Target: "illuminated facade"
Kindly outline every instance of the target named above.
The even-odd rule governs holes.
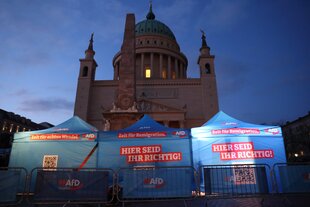
[[[127,14],[124,35],[124,40],[120,50],[113,58],[114,75],[113,80],[95,80],[95,75],[97,64],[94,58],[95,52],[93,49],[93,34],[90,40],[89,46],[85,53],[85,58],[80,59],[80,71],[78,81],[75,105],[74,114],[101,130],[115,130],[127,127],[136,121],[140,119],[143,114],[147,114],[160,123],[168,127],[183,128],[187,128],[200,126],[218,112],[218,101],[216,81],[214,65],[214,56],[210,54],[210,49],[207,44],[205,35],[203,32],[197,70],[200,70],[200,78],[187,78],[187,69],[188,61],[186,57],[181,51],[179,45],[176,40],[175,36],[168,26],[156,19],[152,9],[152,4],[150,8],[145,20],[136,23],[134,14]]]
[[[46,126],[44,125],[35,123],[28,119],[12,112],[8,112],[4,110],[0,109],[0,167],[4,167],[7,166],[8,162],[14,134],[16,132],[20,132],[38,130],[44,129],[53,126],[51,125]],[[49,123],[44,123],[47,124]]]

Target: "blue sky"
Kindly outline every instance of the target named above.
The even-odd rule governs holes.
[[[182,51],[189,59],[188,77],[198,77],[197,59],[201,42],[200,28],[206,32],[207,42],[215,56],[215,61],[220,109],[239,120],[255,123],[276,123],[294,120],[307,114],[310,108],[310,1],[303,0],[166,0],[153,0],[153,10],[157,19],[169,26],[174,33]],[[148,10],[149,0],[0,0],[0,38],[1,42],[0,53],[0,108],[29,118],[36,123],[46,121],[54,124],[58,124],[72,117],[79,69],[79,58],[83,58],[91,33],[94,32],[94,42],[95,58],[98,64],[96,79],[113,79],[112,57],[119,51],[122,41],[126,13],[134,13],[138,22],[144,20]]]

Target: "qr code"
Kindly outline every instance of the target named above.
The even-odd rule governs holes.
[[[43,168],[51,169],[56,168],[57,168],[58,159],[58,155],[44,155],[43,160]]]
[[[237,167],[239,168],[234,168],[233,171],[234,178],[234,182],[236,185],[247,184],[256,184],[255,168],[243,167]]]

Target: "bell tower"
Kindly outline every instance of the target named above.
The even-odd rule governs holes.
[[[199,66],[200,72],[200,76],[202,87],[202,95],[207,98],[202,99],[203,103],[203,110],[204,116],[207,120],[219,111],[218,100],[217,89],[215,72],[214,65],[214,60],[215,56],[210,54],[210,48],[207,44],[206,39],[205,32],[201,30],[202,34],[202,45],[200,49],[200,54],[197,62]]]
[[[76,98],[75,102],[74,115],[78,116],[82,119],[87,122],[88,114],[89,102],[92,85],[94,81],[95,77],[96,67],[98,66],[94,58],[95,52],[93,49],[93,35],[94,37],[93,33],[89,41],[89,45],[86,51],[85,52],[85,58],[81,59],[80,60],[80,68],[78,80]]]

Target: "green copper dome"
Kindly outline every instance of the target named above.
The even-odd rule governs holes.
[[[167,26],[163,23],[159,21],[155,20],[155,16],[153,12],[152,11],[152,4],[150,4],[150,9],[147,15],[146,16],[147,19],[140,22],[135,25],[135,32],[136,36],[143,35],[163,35],[168,37],[173,40],[175,40],[175,37],[173,33],[168,26]]]

